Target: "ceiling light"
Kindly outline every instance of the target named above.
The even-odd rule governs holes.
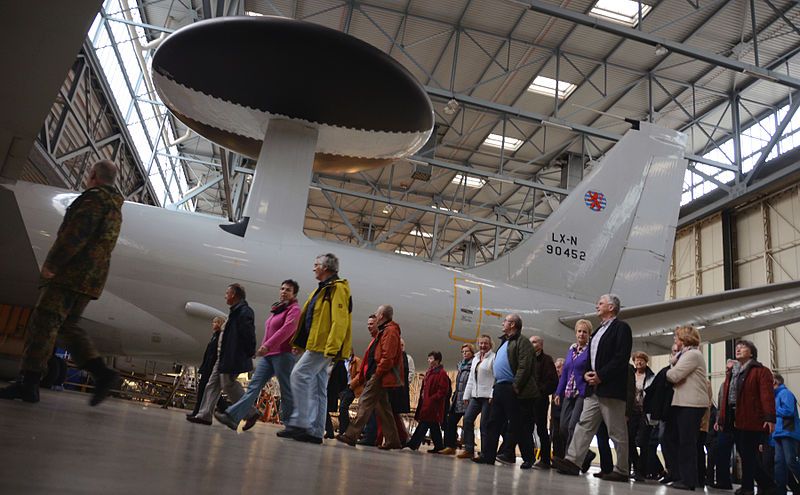
[[[484,186],[486,182],[485,180],[476,177],[472,177],[468,176],[464,177],[464,175],[459,173],[455,175],[451,182],[458,185],[462,184],[462,181],[467,187],[474,188],[480,188]]]
[[[410,235],[413,235],[419,237],[427,238],[431,238],[434,236],[430,233],[429,233],[422,231],[417,228],[415,228],[410,231]]]
[[[394,206],[390,204],[386,204],[383,209],[382,212],[387,215],[391,214],[394,210],[395,208]]]
[[[556,96],[560,99],[564,99],[570,96],[570,95],[577,87],[575,84],[550,78],[543,76],[537,76],[529,86],[528,91],[548,96]]]
[[[657,44],[654,52],[656,56],[663,56],[668,54],[669,50],[663,46],[659,44]]]
[[[519,139],[492,133],[488,135],[483,144],[484,145],[496,148],[502,148],[508,151],[515,151],[521,147],[524,142],[522,139]]]
[[[443,110],[446,115],[453,115],[459,110],[460,106],[459,102],[458,101],[454,99],[450,99],[445,106]]]

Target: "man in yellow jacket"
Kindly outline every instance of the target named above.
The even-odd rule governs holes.
[[[286,423],[286,428],[278,433],[279,437],[317,444],[323,443],[327,401],[328,366],[332,361],[346,359],[350,354],[352,346],[351,324],[352,301],[348,281],[338,277],[339,261],[335,255],[328,253],[316,257],[313,270],[320,286],[309,296],[302,310],[297,330],[291,343],[294,347],[305,351],[295,365],[291,375],[291,386],[294,397],[294,409],[292,415]]]

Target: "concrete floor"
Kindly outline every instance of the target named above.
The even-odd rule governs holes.
[[[590,476],[570,477],[559,475],[553,471],[522,471],[516,466],[485,466],[458,459],[408,450],[387,452],[365,447],[352,448],[333,440],[326,440],[324,447],[276,438],[278,427],[259,423],[252,431],[236,433],[217,423],[210,427],[187,423],[182,410],[167,410],[140,403],[111,399],[95,408],[88,407],[88,394],[43,391],[40,403],[35,405],[14,401],[0,401],[0,494],[90,494],[95,493],[134,494],[306,493],[387,495],[391,494],[420,493],[431,495],[480,493],[489,495],[518,493],[577,494],[676,494],[681,492],[653,483],[643,484],[602,482]]]

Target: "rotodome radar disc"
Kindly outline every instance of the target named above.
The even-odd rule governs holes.
[[[154,55],[152,69],[157,92],[166,105],[182,122],[207,139],[246,156],[257,158],[270,119],[294,120],[315,126],[319,129],[314,170],[356,171],[384,165],[418,150],[429,139],[434,121],[432,105],[422,86],[400,63],[371,45],[347,34],[312,23],[277,17],[246,17],[216,18],[195,23],[177,31],[164,40]]]

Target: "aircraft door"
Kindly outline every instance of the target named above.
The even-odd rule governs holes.
[[[482,319],[483,289],[483,285],[464,279],[455,277],[454,280],[454,306],[452,322],[449,336],[451,339],[463,342],[475,342],[480,332]]]

